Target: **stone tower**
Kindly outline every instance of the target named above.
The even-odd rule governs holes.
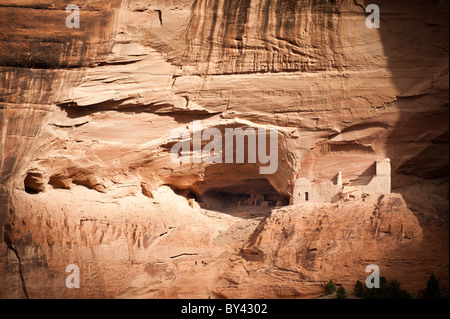
[[[337,184],[338,186],[342,186],[343,184],[342,177],[342,173],[340,170],[337,177]]]
[[[391,193],[391,165],[389,157],[384,159],[381,159],[376,161],[376,175],[375,177],[377,189],[377,193],[382,193],[387,194]]]

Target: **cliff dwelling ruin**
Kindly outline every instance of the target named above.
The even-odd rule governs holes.
[[[334,202],[342,198],[346,199],[359,198],[363,197],[367,194],[387,194],[391,193],[391,165],[389,157],[384,159],[380,159],[375,162],[376,174],[369,180],[363,177],[353,180],[345,180],[340,171],[336,176],[335,182],[328,180],[313,180],[303,177],[297,179],[295,183],[294,190],[291,203],[295,205],[307,202],[315,202],[319,203],[328,202]]]
[[[371,176],[366,175],[353,179],[347,179],[340,170],[333,180],[317,179],[309,179],[305,177],[301,177],[296,180],[291,198],[279,193],[266,178],[261,178],[236,180],[220,187],[217,180],[208,180],[198,185],[183,189],[173,185],[169,185],[177,194],[181,195],[187,199],[191,207],[223,211],[243,207],[275,207],[300,204],[309,202],[316,203],[336,202],[342,199],[362,199],[371,194],[391,194],[391,163],[389,158],[377,160],[374,164],[375,173]]]
[[[181,189],[173,185],[169,185],[177,194],[186,198],[192,208],[201,208],[210,210],[223,211],[236,210],[254,207],[264,207],[268,208],[289,205],[290,200],[289,197],[281,194],[273,187],[267,179],[246,179],[238,182],[234,185],[229,185],[222,187],[214,186],[210,188],[208,184],[199,186],[198,188]]]

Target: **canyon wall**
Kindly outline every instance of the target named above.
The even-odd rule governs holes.
[[[448,265],[448,1],[253,0],[80,1],[80,28],[66,28],[66,6],[73,1],[0,0],[0,141],[0,298],[84,298],[143,297],[156,298],[313,297],[322,294],[323,283],[332,279],[350,288],[357,279],[365,279],[365,265],[377,263],[382,273],[400,280],[403,286],[414,293],[423,288],[432,271],[448,291]],[[278,172],[261,176],[260,164],[194,163],[177,164],[170,160],[172,130],[186,128],[194,135],[193,120],[201,120],[202,128],[233,128],[276,129],[278,133]],[[236,208],[232,198],[249,191],[291,198],[296,178],[332,180],[340,170],[348,181],[363,180],[374,175],[374,161],[383,158],[391,158],[393,195],[373,196],[361,201],[288,206],[276,209],[248,207]],[[66,265],[78,264],[81,275],[81,289],[66,289]],[[381,9],[381,28],[366,28],[366,5],[376,3]],[[190,208],[188,199],[211,203],[209,207]]]

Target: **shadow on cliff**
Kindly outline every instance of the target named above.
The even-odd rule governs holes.
[[[421,244],[414,247],[409,253],[414,263],[406,267],[414,274],[407,282],[415,287],[425,287],[428,278],[433,271],[442,283],[442,293],[448,296],[448,203],[449,139],[448,70],[449,52],[449,3],[445,0],[400,0],[396,1],[384,0],[367,0],[364,4],[375,3],[379,5],[381,13],[381,26],[379,30],[392,81],[397,91],[397,100],[384,107],[393,109],[398,115],[387,139],[385,156],[391,158],[392,168],[392,186],[393,192],[402,194],[407,205],[418,219],[424,233],[424,239]],[[405,247],[397,247],[397,251],[400,256]],[[427,259],[434,260],[433,263],[426,263]]]
[[[418,0],[414,1],[402,0],[397,1],[381,0],[375,1],[369,0],[364,4],[375,3],[380,7],[381,24],[379,30],[392,81],[398,92],[396,101],[385,107],[393,107],[398,109],[399,113],[398,119],[387,140],[386,149],[386,156],[391,159],[393,174],[406,174],[428,179],[441,178],[448,178],[449,167],[448,150],[449,135],[448,126],[448,55],[449,51],[448,38],[449,5],[448,1],[434,0]],[[393,181],[393,189],[397,187],[395,175]]]

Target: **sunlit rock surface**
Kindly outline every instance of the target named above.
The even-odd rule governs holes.
[[[384,276],[398,279],[404,288],[417,294],[433,271],[446,294],[448,289],[448,1],[270,1],[266,0],[80,1],[80,29],[68,29],[65,24],[69,1],[0,0],[0,226],[0,298],[142,298],[245,298],[314,297],[323,293],[323,284],[331,278],[351,290],[355,281],[366,278],[365,265],[378,263]],[[202,120],[202,129],[231,127],[274,129],[278,131],[278,171],[273,175],[260,175],[259,164],[174,163],[170,158],[171,131],[178,128],[193,129],[193,120]],[[238,196],[249,193],[259,193],[290,200],[297,177],[331,181],[339,171],[348,180],[362,180],[373,175],[373,163],[380,158],[391,158],[393,195],[371,195],[363,200],[275,207],[238,206]],[[374,2],[381,8],[381,28],[367,29],[365,6]],[[66,265],[78,264],[81,275],[81,289],[66,289]]]

